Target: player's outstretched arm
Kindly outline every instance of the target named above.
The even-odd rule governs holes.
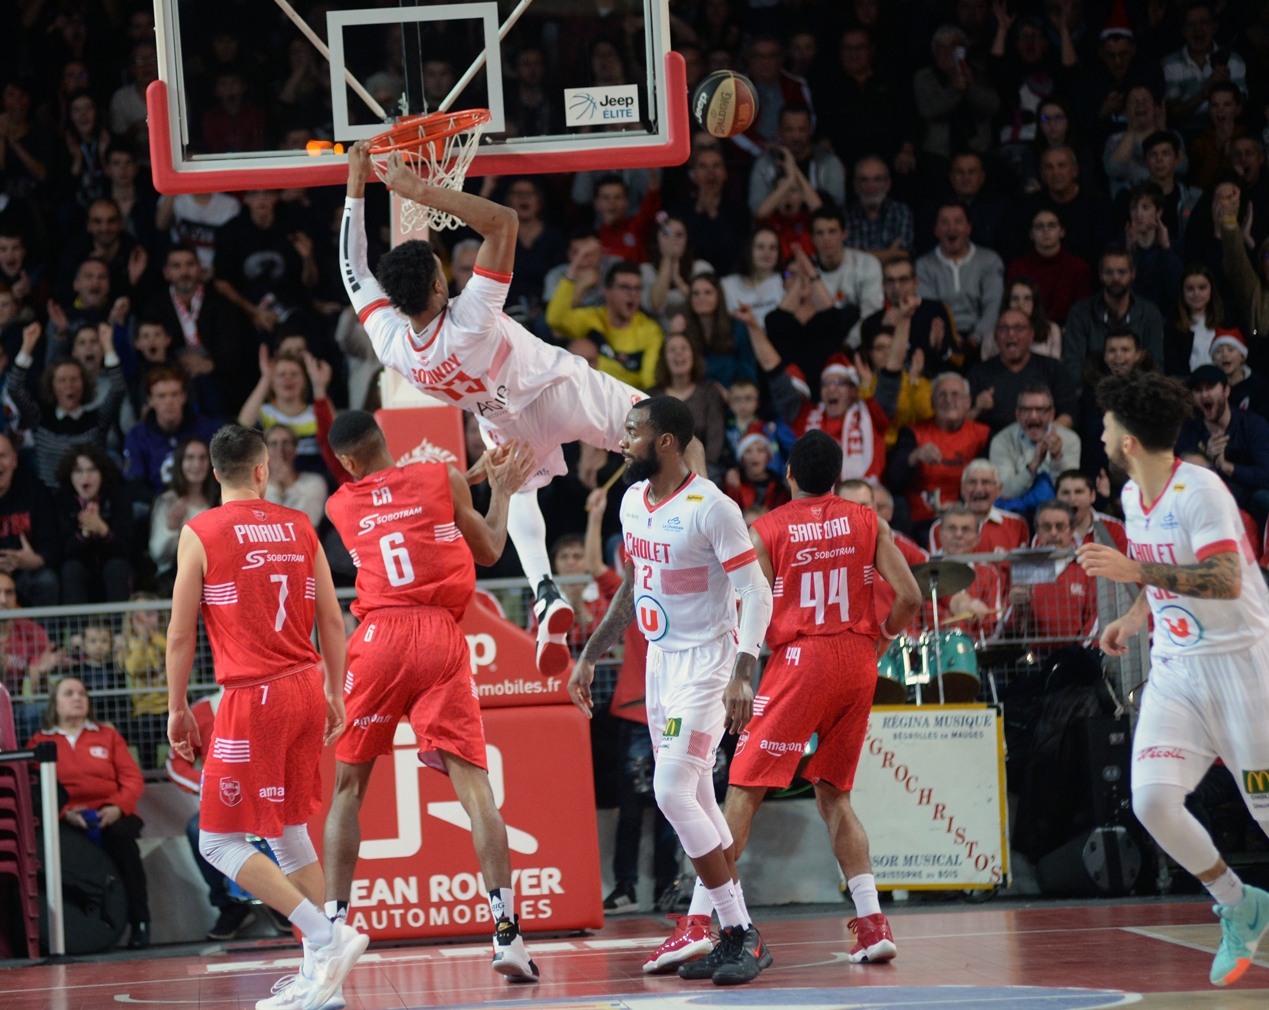
[[[495,564],[505,550],[507,518],[511,496],[519,490],[536,469],[536,459],[527,444],[516,438],[481,457],[486,461],[485,472],[492,492],[488,515],[482,516],[474,507],[467,478],[451,464],[448,468],[456,525],[466,541],[477,564],[487,566]]]
[[[197,647],[198,615],[202,596],[206,557],[204,547],[195,532],[187,526],[181,532],[178,544],[177,573],[173,590],[171,615],[167,632],[166,665],[169,696],[169,742],[180,757],[192,762],[201,743],[197,722],[192,713],[187,698],[187,686]]]
[[[1104,577],[1116,582],[1150,585],[1184,596],[1208,599],[1235,599],[1241,594],[1241,567],[1237,551],[1225,551],[1215,554],[1193,565],[1170,565],[1137,561],[1128,557],[1111,545],[1085,544],[1076,549],[1079,562],[1088,575]]]
[[[879,631],[886,644],[897,636],[912,620],[920,609],[923,598],[918,584],[901,552],[895,544],[891,530],[887,522],[878,516],[878,530],[874,564],[877,571],[896,593],[889,615]]]
[[[342,613],[325,553],[319,544],[314,557],[314,573],[316,584],[316,621],[319,643],[325,671],[324,683],[327,711],[324,744],[329,746],[340,736],[344,728],[345,712],[343,697],[346,639]]]
[[[626,563],[622,583],[615,594],[604,617],[586,644],[581,655],[574,665],[567,687],[570,696],[577,707],[590,719],[593,705],[590,688],[593,679],[595,663],[607,653],[634,620],[634,598],[633,589],[634,565]]]
[[[484,240],[474,265],[488,271],[509,274],[513,271],[518,230],[518,217],[512,209],[472,194],[429,185],[406,166],[400,152],[394,152],[389,158],[387,170],[380,174],[386,186],[403,198],[454,215],[478,233]]]

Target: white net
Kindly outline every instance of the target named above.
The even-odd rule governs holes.
[[[473,120],[469,113],[451,116],[430,116],[420,119],[416,126],[418,144],[399,149],[405,163],[429,185],[460,191],[479,144],[488,117]],[[401,203],[400,222],[401,234],[462,227],[465,222],[451,214],[405,198]],[[381,173],[386,170],[388,155],[371,153],[372,160]],[[393,147],[410,142],[410,138],[397,131],[392,138]],[[448,136],[436,136],[448,131]]]

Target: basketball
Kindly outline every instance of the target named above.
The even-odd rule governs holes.
[[[758,109],[758,101],[755,87],[747,77],[730,70],[718,70],[701,80],[692,97],[691,109],[696,122],[711,135],[721,138],[733,137],[746,131],[755,120]]]

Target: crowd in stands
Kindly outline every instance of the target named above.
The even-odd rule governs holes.
[[[520,229],[507,313],[631,386],[677,396],[692,408],[710,473],[751,519],[789,499],[782,462],[794,438],[817,427],[843,443],[842,494],[866,500],[892,522],[913,562],[931,551],[988,551],[1122,536],[1095,390],[1101,376],[1153,368],[1188,382],[1196,403],[1177,452],[1222,474],[1260,551],[1269,505],[1269,211],[1269,1],[1180,0],[670,0],[671,43],[686,61],[690,89],[709,71],[733,67],[751,78],[761,104],[753,127],[729,141],[696,134],[685,166],[468,180],[468,187],[515,209]],[[111,602],[170,592],[182,525],[219,501],[206,445],[222,422],[261,426],[270,448],[270,499],[305,511],[321,535],[338,578],[351,585],[355,571],[324,516],[325,496],[345,478],[323,437],[338,409],[378,406],[377,363],[336,269],[341,188],[161,196],[151,188],[144,93],[158,73],[151,6],[117,0],[20,0],[0,7],[0,600],[5,607]],[[248,0],[223,20],[205,3],[183,34],[191,151],[220,154],[286,149],[333,138],[325,65],[273,4]],[[510,38],[515,54],[503,67],[509,134],[563,131],[563,85],[644,83],[642,5],[598,0],[526,14]],[[163,715],[161,632],[144,611],[82,630],[75,642],[51,641],[38,620],[0,620],[3,679],[11,691],[44,694],[60,672],[88,687],[155,688],[97,712],[126,731]],[[577,647],[603,610],[620,491],[597,493],[620,460],[585,447],[568,448],[572,471],[541,492],[559,571],[591,572],[598,582],[578,598]],[[424,48],[423,85],[434,107],[482,44],[458,27],[444,44]],[[456,296],[469,280],[479,242],[464,229],[433,236]],[[376,189],[369,202],[371,265],[390,242],[386,198]],[[402,88],[399,62],[368,79],[385,103]],[[1002,590],[975,585],[968,594],[985,613]],[[296,6],[322,32],[321,6]],[[519,573],[513,550],[491,572]]]

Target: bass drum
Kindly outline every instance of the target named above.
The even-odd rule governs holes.
[[[961,704],[971,703],[977,700],[981,687],[977,656],[972,638],[957,629],[938,633],[937,642],[932,631],[923,635],[920,647],[923,673],[929,678],[923,692],[923,700],[927,703],[939,703],[938,670],[934,650],[937,643],[943,676],[943,699],[946,703]]]
[[[878,678],[873,701],[873,705],[902,705],[907,703],[907,682],[910,665],[910,653],[911,643],[906,635],[899,635],[890,645],[886,652],[878,661]]]

